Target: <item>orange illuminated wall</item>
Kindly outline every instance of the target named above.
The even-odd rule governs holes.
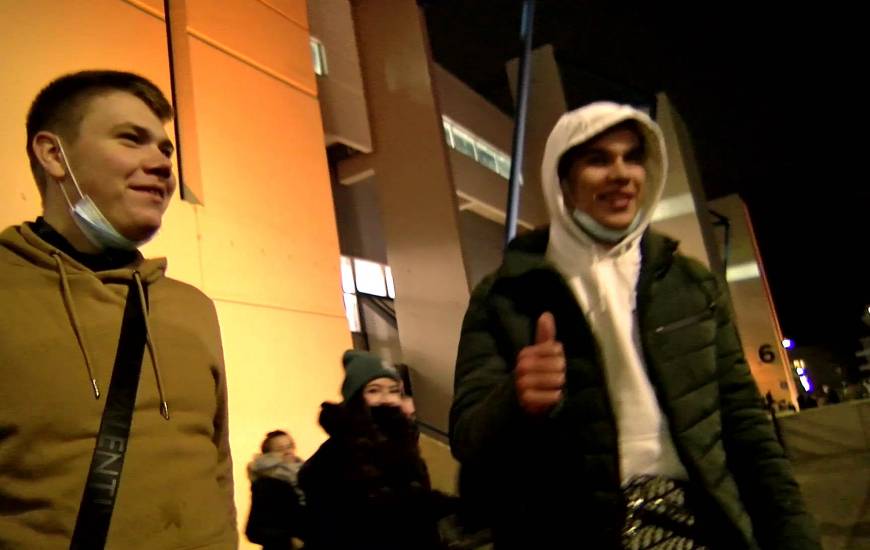
[[[187,24],[186,49],[189,63],[178,77],[186,78],[192,101],[180,103],[183,139],[194,144],[198,167],[202,205],[174,199],[159,236],[142,250],[148,256],[168,256],[169,275],[199,287],[215,300],[221,322],[229,381],[231,432],[240,528],[244,527],[249,507],[249,488],[244,469],[266,431],[281,427],[293,431],[302,455],[310,455],[325,438],[316,421],[321,400],[336,399],[341,378],[340,355],[351,343],[341,301],[338,244],[320,114],[308,40],[305,0],[187,0],[184,5]],[[87,68],[113,68],[135,71],[155,81],[168,95],[170,84],[166,29],[160,0],[82,0],[75,2],[33,0],[0,3],[0,56],[4,77],[0,84],[1,110],[5,128],[0,134],[0,160],[5,172],[0,192],[0,225],[5,226],[38,216],[41,204],[25,156],[25,115],[31,99],[44,84],[60,74]],[[185,126],[185,114],[196,123]]]

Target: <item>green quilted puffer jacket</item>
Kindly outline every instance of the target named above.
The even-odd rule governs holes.
[[[501,268],[475,288],[462,328],[455,374],[455,391],[450,420],[451,451],[461,463],[460,490],[478,520],[493,526],[497,549],[514,548],[619,548],[626,507],[620,489],[617,430],[595,338],[564,278],[544,259],[549,233],[541,229],[512,241]],[[647,370],[693,488],[689,496],[706,543],[715,549],[821,549],[814,524],[806,511],[788,461],[776,438],[740,346],[724,284],[699,263],[676,253],[677,242],[647,230],[641,244],[643,258],[637,289],[637,317]],[[514,387],[513,369],[518,352],[533,343],[536,319],[547,310],[554,314],[558,338],[564,345],[567,367],[563,399],[547,416],[531,418],[520,409]]]

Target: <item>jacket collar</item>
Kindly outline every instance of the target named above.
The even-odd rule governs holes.
[[[510,242],[506,251],[503,262],[497,273],[500,278],[517,278],[538,270],[556,271],[555,266],[545,258],[549,237],[549,229],[545,227],[527,233],[516,238]],[[641,241],[641,252],[642,260],[639,287],[645,282],[662,276],[669,269],[678,246],[678,242],[666,236],[647,229]]]

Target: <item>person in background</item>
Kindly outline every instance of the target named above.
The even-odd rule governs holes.
[[[264,550],[285,550],[297,548],[293,538],[304,539],[305,517],[305,496],[298,484],[298,474],[303,462],[296,453],[295,442],[288,432],[276,430],[268,433],[261,445],[261,454],[256,455],[248,465],[248,475],[251,482],[251,508],[245,532],[250,541],[263,546]]]
[[[330,437],[302,467],[298,478],[307,500],[310,520],[306,548],[317,550],[434,550],[443,548],[437,526],[438,520],[449,513],[444,496],[432,490],[427,468],[420,454],[417,428],[402,407],[401,377],[393,365],[368,352],[348,351],[343,356],[345,378],[341,389],[342,403],[323,403],[319,421]]]

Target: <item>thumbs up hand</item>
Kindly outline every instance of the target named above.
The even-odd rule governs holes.
[[[522,349],[518,355],[515,371],[515,384],[520,406],[530,414],[537,415],[546,413],[558,403],[562,396],[562,388],[565,382],[566,363],[562,344],[556,340],[555,320],[551,312],[545,312],[538,318],[535,336],[535,343]]]

